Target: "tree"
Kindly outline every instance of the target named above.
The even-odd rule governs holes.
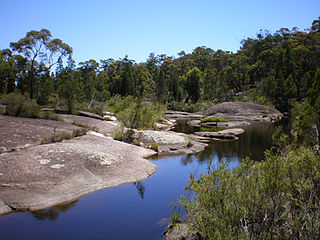
[[[14,91],[15,87],[15,81],[14,64],[14,60],[13,58],[10,50],[3,50],[1,51],[0,52],[0,93],[9,93]]]
[[[201,71],[196,67],[195,67],[187,73],[186,77],[186,81],[185,88],[187,92],[189,97],[193,102],[197,102],[200,98],[201,89],[202,81]]]
[[[23,55],[30,61],[30,65],[28,71],[29,90],[30,98],[34,98],[36,79],[36,75],[43,71],[49,70],[62,58],[72,54],[72,48],[68,45],[64,43],[59,39],[53,39],[50,31],[46,29],[42,29],[39,31],[32,30],[34,31],[27,32],[26,36],[17,42],[11,42],[10,45],[13,51]],[[43,65],[44,69],[39,67]]]
[[[155,88],[157,100],[162,103],[166,103],[167,101],[167,95],[168,89],[166,80],[166,76],[165,71],[161,68],[159,71],[158,69],[155,78],[155,82],[156,90]]]
[[[91,102],[95,99],[95,95],[97,91],[97,87],[98,83],[97,78],[97,72],[100,64],[93,59],[88,60],[90,61],[81,62],[79,63],[80,67],[79,69],[83,80],[84,88],[84,93],[87,100]]]
[[[48,102],[49,97],[53,92],[54,89],[53,84],[52,77],[51,77],[49,72],[47,72],[41,76],[40,79],[39,87],[39,91],[38,104],[43,105],[47,104]]]

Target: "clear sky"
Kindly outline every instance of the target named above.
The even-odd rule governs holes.
[[[51,31],[54,38],[59,38],[74,49],[74,58],[77,63],[91,59],[98,60],[112,58],[116,59],[123,58],[126,54],[137,62],[142,62],[146,60],[151,52],[173,56],[183,50],[188,53],[199,46],[205,46],[215,50],[220,49],[236,52],[239,48],[241,40],[248,37],[254,37],[261,29],[273,32],[283,27],[291,28],[296,26],[301,30],[309,28],[314,20],[320,16],[320,0],[314,0],[187,0],[84,0],[57,0],[53,1],[33,0],[0,0],[0,49],[8,48],[11,41],[16,41],[25,36],[26,32],[46,28]]]

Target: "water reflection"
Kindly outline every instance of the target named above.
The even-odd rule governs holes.
[[[65,212],[75,206],[78,201],[79,200],[76,200],[66,204],[58,205],[48,208],[40,210],[30,212],[36,219],[41,220],[48,220],[52,221],[57,220],[60,214],[60,213]]]
[[[207,160],[211,156],[216,156],[218,160],[226,159],[231,160],[235,158],[239,160],[243,159],[247,156],[254,160],[259,161],[264,158],[264,151],[272,147],[272,134],[274,133],[276,125],[271,123],[258,124],[260,125],[245,128],[245,132],[240,136],[239,140],[229,142],[219,141],[215,141],[209,144],[209,146],[202,152],[198,154],[199,161],[202,162]]]
[[[142,200],[143,198],[144,200],[144,194],[146,190],[146,189],[141,182],[138,182],[134,183],[134,184],[137,189],[138,193]]]

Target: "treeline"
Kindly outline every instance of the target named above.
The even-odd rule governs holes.
[[[46,30],[28,32],[24,38],[10,44],[11,49],[5,49],[1,51],[0,60],[0,93],[9,93],[15,91],[28,95],[42,105],[48,104],[49,98],[60,98],[70,109],[77,103],[85,103],[89,104],[94,101],[102,102],[116,95],[142,97],[165,104],[172,108],[176,108],[180,103],[185,104],[208,100],[217,101],[248,99],[252,101],[269,102],[282,111],[287,111],[292,108],[295,102],[299,102],[307,98],[314,104],[320,94],[320,19],[313,21],[311,28],[300,32],[296,27],[291,30],[283,28],[273,34],[266,31],[258,33],[255,39],[249,38],[242,41],[241,49],[236,53],[220,50],[216,51],[206,47],[196,47],[192,53],[179,52],[177,58],[151,53],[146,62],[137,63],[126,56],[120,60],[108,59],[98,62],[94,59],[79,63],[77,68],[72,58],[72,48],[58,39],[52,39],[50,31]],[[55,72],[51,71],[55,66]]]

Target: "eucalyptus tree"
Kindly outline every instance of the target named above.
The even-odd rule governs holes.
[[[11,51],[7,49],[3,49],[5,50],[0,51],[0,94],[3,93],[8,93],[13,91],[15,86],[15,82],[14,65],[14,59],[13,59]]]
[[[200,98],[201,93],[202,81],[202,74],[200,70],[196,67],[195,67],[187,73],[186,77],[185,88],[188,94],[188,96],[193,102],[197,102]]]
[[[23,55],[30,61],[28,72],[29,90],[30,97],[33,98],[34,97],[36,81],[37,74],[41,73],[43,71],[47,71],[51,69],[57,62],[63,58],[72,54],[72,48],[61,40],[59,39],[52,39],[52,35],[50,31],[46,29],[42,29],[39,31],[34,30],[27,32],[25,37],[20,39],[18,42],[11,42],[10,45],[13,51]]]

